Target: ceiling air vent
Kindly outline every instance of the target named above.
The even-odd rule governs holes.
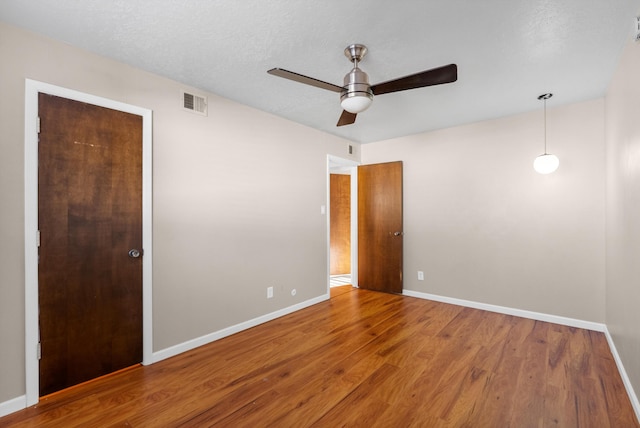
[[[203,96],[196,95],[191,93],[183,92],[183,108],[186,110],[205,116],[207,116],[207,98]]]

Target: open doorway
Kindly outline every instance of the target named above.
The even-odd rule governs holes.
[[[327,167],[327,203],[328,207],[327,224],[327,291],[330,292],[332,257],[350,257],[350,266],[342,272],[336,272],[340,277],[334,277],[334,286],[349,284],[356,287],[402,295],[403,269],[403,240],[402,161],[360,166],[357,162],[328,155]],[[346,175],[350,177],[350,228],[350,255],[340,256],[345,251],[335,251],[331,249],[335,243],[331,236],[332,222],[331,174]]]
[[[331,287],[351,284],[351,223],[351,214],[350,200],[351,190],[350,181],[351,177],[349,171],[344,172],[340,170],[335,171],[330,171],[330,285]]]
[[[327,221],[328,231],[328,255],[329,287],[333,287],[357,284],[357,169],[358,163],[353,161],[329,155],[328,160],[328,170],[327,174],[328,186],[328,217]]]

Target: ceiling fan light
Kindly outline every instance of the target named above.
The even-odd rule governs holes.
[[[533,166],[535,171],[541,174],[548,174],[556,171],[559,166],[559,160],[557,156],[550,154],[545,153],[545,154],[540,155],[534,159]]]
[[[357,93],[353,94],[350,94],[341,100],[341,107],[345,110],[351,113],[357,114],[362,112],[369,108],[372,103],[372,97],[365,93]]]
[[[359,69],[356,62],[354,67],[344,78],[344,83],[343,90],[341,93],[341,106],[345,111],[356,114],[364,111],[370,107],[373,99],[373,93],[370,88],[368,76],[365,72]]]

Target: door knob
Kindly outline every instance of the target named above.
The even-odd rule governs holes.
[[[139,250],[135,249],[130,249],[128,253],[129,257],[136,258],[140,257],[141,253]]]
[[[395,236],[400,236],[404,234],[405,233],[397,231],[392,234]]]

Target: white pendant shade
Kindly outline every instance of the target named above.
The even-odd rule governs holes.
[[[372,98],[365,96],[351,96],[349,97],[345,97],[341,102],[341,107],[345,110],[351,113],[360,113],[366,110],[372,103]]]
[[[552,154],[547,154],[545,153],[535,158],[533,164],[535,171],[541,174],[548,174],[556,171],[559,166],[559,161],[558,157]]]

